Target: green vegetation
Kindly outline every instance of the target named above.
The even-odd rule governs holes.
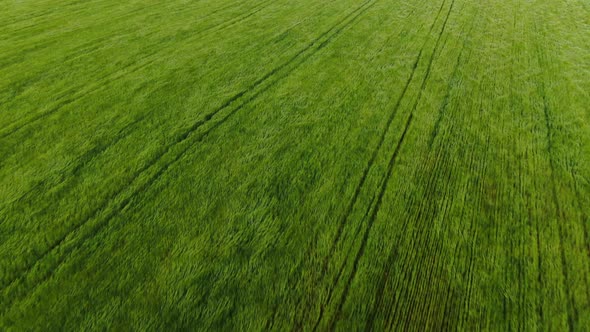
[[[254,330],[401,329],[589,330],[590,324],[590,8],[587,1],[531,1],[263,0],[125,1],[103,0],[0,0],[0,319],[0,330],[159,330],[182,329]]]

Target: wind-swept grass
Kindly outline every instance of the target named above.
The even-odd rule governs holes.
[[[349,0],[328,2],[305,0],[142,1],[138,2],[47,0],[43,1],[3,1],[0,22],[0,328],[20,330],[185,329],[221,330],[494,329],[586,330],[590,325],[590,54],[589,8],[583,1],[547,2],[441,0],[437,1]]]

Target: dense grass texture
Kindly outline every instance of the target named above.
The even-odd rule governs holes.
[[[127,0],[0,0],[0,330],[415,330],[590,330],[590,3],[585,0],[438,0],[434,1],[366,0],[317,1],[313,0]]]

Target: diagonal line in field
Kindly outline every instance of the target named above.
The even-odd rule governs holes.
[[[428,40],[426,40],[423,44],[412,66],[412,70],[402,90],[402,92],[398,98],[388,118],[384,129],[380,135],[378,143],[374,149],[368,162],[364,169],[360,180],[356,187],[353,195],[346,208],[344,213],[340,219],[339,226],[328,255],[325,260],[322,270],[325,272],[327,269],[328,261],[333,254],[342,235],[343,229],[357,201],[368,175],[385,140],[387,134],[401,104],[408,90],[410,84],[413,80],[418,65],[421,59]],[[435,23],[438,19],[446,0],[443,0],[436,16],[429,30],[428,37],[432,33]]]
[[[103,219],[98,221],[86,235],[79,240],[80,244],[97,234],[101,229],[105,227],[112,218],[131,203],[132,199],[150,186],[185,154],[191,148],[192,144],[199,142],[206,137],[209,133],[222,124],[231,116],[269,89],[275,84],[286,77],[312,56],[326,46],[336,37],[355,22],[364,13],[376,3],[372,0],[367,0],[340,20],[333,26],[311,42],[286,62],[272,70],[254,83],[249,87],[228,100],[219,108],[207,114],[203,120],[198,121],[178,137],[176,141],[169,145],[159,154],[138,171],[134,176],[111,197],[107,199],[84,220],[70,230],[50,247],[28,267],[24,269],[21,275],[8,282],[4,288],[4,292],[17,282],[24,280],[27,274],[42,260],[52,252],[65,244],[70,236],[78,231],[91,220],[98,218],[103,211],[110,210]],[[149,171],[152,167],[156,167],[157,162],[166,157],[173,148],[186,141],[186,146],[155,172],[145,183],[136,185],[137,189],[130,189],[130,194],[123,198],[114,207],[109,206],[116,198],[125,194],[125,190],[133,186],[140,176]],[[232,110],[200,135],[196,136],[192,134],[219,113],[244,97],[245,99]],[[65,249],[56,265],[61,265],[67,257],[68,253],[74,250],[76,246]],[[33,288],[34,289],[48,279],[52,274],[50,270]],[[195,138],[193,142],[189,142],[189,138]],[[245,96],[252,92],[251,96]],[[274,80],[270,79],[277,76]]]
[[[362,188],[380,150],[391,127],[391,124],[408,90],[410,83],[413,81],[416,70],[422,58],[423,51],[424,51],[428,42],[427,37],[420,50],[412,67],[412,70],[400,95],[397,100],[389,117],[385,129],[381,134],[379,142],[374,150],[366,168],[364,170],[360,181],[355,190],[355,192],[342,218],[328,256],[326,256],[322,270],[322,278],[326,275],[329,261],[335,250],[336,246],[340,239],[345,225],[348,220]],[[314,331],[318,329],[324,315],[325,308],[332,300],[333,293],[342,275],[347,262],[346,259],[342,264],[331,288],[330,287],[326,301],[320,307],[320,312],[313,329]],[[443,0],[435,18],[430,27],[427,36],[431,35],[447,0]],[[405,134],[412,120],[413,114],[408,118],[407,126],[403,132],[401,140],[405,137]],[[399,141],[393,156],[397,156],[396,152],[400,147],[402,141]],[[333,329],[335,321],[335,319],[330,324]],[[360,251],[364,251],[362,243]],[[429,74],[427,71],[424,81]],[[436,45],[432,55],[436,52]],[[365,218],[370,211],[366,211]],[[349,284],[353,279],[349,278]],[[345,296],[347,291],[345,286]],[[369,209],[373,203],[371,202]]]
[[[110,147],[139,129],[137,125],[147,118],[148,113],[144,113],[120,130],[118,134],[110,139],[106,142],[100,142],[97,146],[86,152],[77,160],[79,163],[73,168],[77,170],[95,157],[101,154]],[[24,193],[10,201],[6,205],[21,201],[42,188],[47,189],[51,184],[43,180]],[[154,62],[150,61],[147,65],[137,69],[139,70]],[[0,167],[2,166],[2,162],[0,160]],[[291,26],[287,31],[291,29]],[[1,211],[4,208],[0,208]],[[65,174],[63,174],[64,178]]]
[[[543,110],[546,128],[547,153],[549,158],[549,163],[551,174],[550,178],[551,182],[553,203],[556,209],[556,215],[558,226],[558,231],[562,274],[564,278],[562,280],[562,288],[564,289],[568,304],[567,317],[568,327],[570,331],[574,330],[575,323],[577,312],[569,286],[570,282],[569,274],[567,270],[567,260],[565,256],[563,223],[559,221],[564,220],[562,208],[557,193],[557,186],[555,176],[556,170],[555,163],[553,135],[554,125],[550,113],[550,105],[547,97],[544,77],[542,77],[539,84],[539,88],[543,103]],[[542,70],[545,64],[544,54],[538,42],[536,51],[538,63]],[[540,34],[538,27],[535,28]]]
[[[376,204],[371,214],[362,238],[361,244],[352,266],[352,271],[344,287],[344,290],[337,306],[336,314],[334,314],[330,324],[331,329],[333,329],[338,319],[338,314],[342,309],[347,297],[353,280],[356,275],[360,259],[364,253],[370,232],[380,209],[387,187],[389,181],[393,173],[393,169],[407,133],[411,125],[413,119],[413,115],[421,98],[431,71],[433,61],[439,46],[441,38],[446,29],[447,23],[456,1],[452,0],[451,4],[447,13],[441,29],[437,37],[435,45],[431,56],[429,60],[426,72],[422,80],[420,90],[406,123],[403,132],[389,161],[388,168],[385,177],[382,182],[381,188],[379,192]]]
[[[13,124],[5,127],[0,130],[0,138],[6,138],[25,128],[58,112],[74,102],[104,88],[106,84],[110,84],[151,65],[158,60],[157,55],[169,49],[174,47],[170,46],[163,49],[159,49],[144,56],[130,66],[112,72],[102,77],[93,85],[85,89],[79,90],[80,92],[69,97],[69,93],[76,91],[79,87],[72,88],[62,94],[65,97],[48,110],[32,116],[19,123]],[[182,41],[187,41],[201,36],[209,31],[223,30],[236,24],[252,16],[272,4],[275,0],[264,0],[250,12],[238,16],[228,21],[219,23],[196,32],[196,34],[187,35]]]

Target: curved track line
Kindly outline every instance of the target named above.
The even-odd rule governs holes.
[[[19,123],[7,126],[0,130],[0,138],[6,138],[27,127],[56,113],[65,107],[93,93],[102,89],[107,85],[147,67],[156,62],[159,59],[155,56],[169,49],[174,48],[174,44],[169,46],[150,53],[127,67],[116,70],[98,79],[97,83],[90,87],[73,96],[69,96],[58,102],[48,110],[32,116]],[[254,9],[254,11],[240,15],[228,21],[219,23],[190,35],[180,40],[182,42],[188,41],[200,37],[210,31],[216,31],[223,30],[241,22],[254,15],[272,4],[275,0],[265,0]],[[67,97],[70,92],[75,92],[80,86],[70,89],[62,94]],[[124,71],[129,68],[131,70]],[[144,60],[145,62],[139,63]]]
[[[420,90],[406,123],[401,137],[389,161],[388,168],[377,197],[377,202],[369,219],[362,239],[361,244],[354,261],[352,271],[348,279],[345,284],[343,293],[337,306],[337,309],[330,323],[330,329],[333,329],[338,319],[338,314],[342,309],[348,295],[352,281],[355,277],[360,259],[363,255],[368,241],[369,234],[381,206],[386,189],[393,172],[393,168],[396,162],[400,150],[408,130],[412,122],[414,113],[420,100],[431,71],[433,60],[436,55],[440,42],[442,36],[445,30],[451,12],[454,6],[455,0],[452,1],[438,36],[431,56],[429,60],[425,76],[423,77]],[[444,6],[444,1],[441,7]]]
[[[203,133],[196,138],[194,143],[201,142],[209,133],[222,124],[231,116],[281,80],[286,77],[313,55],[322,49],[345,29],[355,22],[359,16],[374,5],[374,1],[368,0],[347,15],[328,30],[315,39],[285,63],[277,67],[258,80],[249,87],[231,98],[220,107],[206,115],[204,119],[196,122],[186,131],[179,136],[176,141],[168,146],[159,154],[138,171],[127,183],[111,197],[107,199],[83,221],[74,227],[50,247],[30,266],[25,269],[23,274],[9,282],[4,290],[25,277],[39,261],[64,244],[69,236],[77,231],[91,220],[97,218],[102,211],[107,209],[112,201],[125,192],[140,176],[146,172],[166,155],[173,148],[179,144],[184,142],[198,129],[210,120],[218,113],[227,108],[236,101],[260,86],[283,69],[287,69],[282,75],[246,99]],[[81,239],[81,243],[95,235],[101,229],[120,211],[127,207],[135,196],[150,186],[191,148],[190,143],[168,162],[159,169],[143,184],[139,184],[137,190],[132,190],[131,194],[124,198],[107,214],[105,218],[96,225],[94,230]],[[61,255],[57,267],[65,260],[66,255]],[[42,279],[47,281],[51,273]],[[72,251],[75,247],[66,251],[68,253]],[[293,64],[290,69],[286,67]]]
[[[379,138],[378,143],[374,149],[368,162],[364,169],[360,180],[356,187],[353,195],[347,206],[343,215],[340,219],[339,226],[327,257],[324,262],[322,270],[327,271],[328,260],[332,257],[343,231],[346,222],[350,216],[370,171],[383,144],[402,101],[406,94],[410,84],[413,80],[417,67],[422,57],[422,54],[428,41],[428,38],[426,38],[412,66],[412,70],[409,77],[406,81],[401,93],[396,102],[388,118],[385,126]],[[429,30],[428,36],[430,36],[441,12],[446,0],[443,0],[436,16]]]
[[[133,132],[138,129],[137,127],[133,128],[127,128],[131,126],[127,125],[120,132],[116,137],[112,139],[106,144],[100,144],[92,149],[92,151],[87,151],[80,159],[81,161],[74,168],[80,168],[82,163],[90,161],[90,160],[84,157],[90,153],[95,156],[96,156],[101,154],[112,145],[129,135]],[[35,185],[29,190],[23,193],[23,194],[4,205],[7,206],[15,202],[19,202],[27,196],[35,192],[35,190],[41,187],[46,187],[47,185],[44,180],[39,183]],[[142,122],[146,118],[146,114],[144,114],[139,117],[139,120],[134,120],[131,125],[134,126],[138,123]],[[285,31],[289,31],[292,27],[288,29]],[[0,168],[1,166],[1,160],[0,162]]]
[[[338,321],[338,315],[342,310],[345,301],[349,293],[350,287],[358,269],[358,264],[364,253],[370,232],[375,221],[377,214],[380,209],[387,186],[388,181],[391,176],[394,166],[409,128],[410,128],[413,118],[413,114],[411,113],[406,122],[403,133],[389,162],[387,171],[387,175],[380,190],[375,207],[369,219],[362,238],[361,244],[353,263],[352,271],[344,287],[344,290],[337,307],[336,313],[330,324],[330,330],[334,330],[336,322]]]
[[[412,70],[403,88],[402,92],[398,98],[392,112],[391,112],[386,125],[380,137],[379,142],[375,148],[367,165],[364,170],[360,181],[355,190],[354,194],[341,219],[339,227],[330,249],[328,256],[326,256],[322,269],[322,274],[321,279],[323,279],[327,273],[328,265],[343,232],[344,227],[350,216],[366,180],[367,176],[375,161],[376,157],[382,146],[386,136],[390,129],[392,123],[411,82],[412,82],[417,68],[427,44],[430,36],[447,0],[443,0],[435,18],[430,26],[429,31],[412,67]],[[333,284],[329,289],[326,301],[320,305],[320,311],[319,316],[314,325],[313,331],[317,330],[323,318],[325,308],[332,300],[333,293],[346,265],[346,259],[341,266]],[[369,209],[372,207],[373,201],[369,205]],[[370,212],[367,209],[365,216]],[[357,232],[361,231],[359,226]]]
[[[373,328],[374,320],[376,317],[378,309],[381,307],[389,270],[385,268],[382,278],[378,285],[375,295],[376,300],[366,322],[366,330],[372,330]],[[442,111],[444,111],[448,105],[448,101],[450,96],[451,84],[449,84],[441,107],[441,111],[435,125],[435,127],[429,146],[432,147],[432,140],[438,131],[438,125],[440,124],[442,117]],[[463,42],[451,75],[451,82],[455,81],[457,76],[460,63],[463,56],[463,52],[466,47],[467,41],[467,37]],[[387,267],[393,263],[392,258],[392,253],[389,254],[387,262],[392,262],[385,265]],[[475,22],[475,15],[472,21],[471,28],[469,29],[468,36],[470,36]]]

